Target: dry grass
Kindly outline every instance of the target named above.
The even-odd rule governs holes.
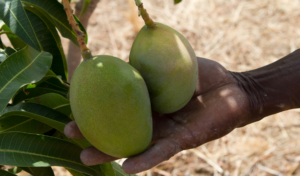
[[[244,71],[260,67],[270,63],[284,56],[300,47],[300,0],[185,0],[175,7],[172,0],[163,1],[157,0],[148,1],[144,0],[145,7],[155,21],[164,23],[178,30],[189,40],[197,55],[218,61],[229,70],[236,71]],[[158,175],[171,176],[267,176],[275,175],[280,176],[300,176],[300,110],[292,110],[268,117],[261,121],[236,130],[224,137],[191,150],[181,152],[167,161],[148,171],[138,174],[145,176],[154,176]],[[88,29],[89,37],[89,46],[94,55],[99,54],[112,55],[128,61],[129,52],[136,33],[144,23],[136,17],[137,13],[132,0],[101,0],[93,16]]]
[[[229,70],[238,71],[244,71],[257,68],[273,62],[300,47],[300,0],[294,0],[185,0],[175,7],[172,0],[164,1],[156,0],[144,1],[145,7],[155,21],[164,23],[178,30],[189,40],[197,55],[218,61]],[[300,175],[300,123],[300,111],[294,110],[275,115],[243,128],[235,130],[228,135],[220,139],[206,144],[195,149],[181,152],[169,160],[146,172],[139,175],[191,176],[189,175],[201,176],[222,175],[227,176],[256,176],[283,175],[287,176]],[[112,1],[102,0],[98,5],[88,29],[90,36],[89,46],[94,54],[106,54],[115,56],[128,61],[129,52],[137,31],[143,24],[142,20],[136,18],[137,13],[132,0],[116,0]]]

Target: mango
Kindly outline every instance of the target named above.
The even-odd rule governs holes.
[[[99,150],[107,154],[115,157],[124,158],[136,155],[147,149],[152,139],[152,126],[151,105],[148,91],[145,82],[137,70],[122,60],[111,56],[96,56],[84,61],[76,69],[70,84],[70,103],[73,115],[78,126],[85,138]]]
[[[187,104],[193,95],[196,87],[198,76],[198,67],[195,53],[191,46],[185,37],[177,31],[166,25],[159,23],[155,23],[156,25],[149,29],[146,25],[141,29],[133,43],[129,58],[130,64],[140,72],[146,83],[149,91],[153,111],[166,114],[177,111]]]

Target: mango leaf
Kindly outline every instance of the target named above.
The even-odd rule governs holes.
[[[25,85],[30,83],[34,83],[42,79],[49,69],[51,64],[52,58],[51,54],[44,52],[39,52],[30,47],[25,47],[19,51],[9,56],[5,61],[1,63],[0,68],[0,113],[1,113],[15,93],[21,87]]]
[[[1,125],[0,130],[2,127],[2,132],[4,132],[8,129],[14,128],[20,124],[23,123],[33,120],[36,120],[46,124],[52,127],[63,133],[65,125],[66,124],[71,121],[67,116],[52,109],[38,104],[32,103],[22,103],[17,105],[6,108],[4,112],[0,117],[1,122],[0,120]],[[10,120],[13,119],[15,120]]]
[[[36,88],[26,89],[24,89],[18,92],[13,98],[13,104],[17,104],[23,101],[30,100],[28,99],[34,98],[40,96],[44,94],[51,93],[55,93],[59,94],[63,96],[67,96],[67,92],[65,91],[61,91],[49,88],[37,87]]]
[[[5,46],[2,41],[1,36],[0,39],[0,49],[4,49],[5,47]]]
[[[31,114],[25,112],[17,111],[18,112],[13,112],[7,113],[0,117],[0,133],[6,132],[9,131],[19,131],[31,133],[42,134],[52,129],[52,128],[38,121],[34,120],[31,118]]]
[[[55,92],[66,96],[68,91],[69,91],[69,84],[60,79],[53,71],[49,70],[48,70],[47,74],[39,81],[34,84],[30,84],[26,86],[19,89],[15,94],[12,99],[13,99],[13,104],[16,104],[24,100],[27,100],[38,96],[46,93]],[[31,90],[33,88],[37,88],[39,89]],[[30,93],[33,92],[33,94]]]
[[[41,50],[41,47],[37,39],[36,35],[30,22],[22,5],[21,0],[0,0],[0,17],[4,22],[11,30],[14,34],[15,34],[26,43],[35,49],[39,51]]]
[[[66,99],[62,96],[58,94],[53,93],[49,93],[33,99],[27,102],[40,104],[47,107],[60,112],[68,116],[70,116],[71,112],[69,100]],[[63,130],[59,130],[57,127],[58,125],[52,127],[55,128],[61,132],[62,133],[57,135],[63,138],[62,139],[66,140],[75,144],[79,146],[84,149],[92,145],[85,139],[70,139],[65,136],[63,132]],[[69,120],[67,120],[63,122],[59,125],[64,127],[67,122],[68,124]],[[49,123],[44,121],[46,123],[50,125]],[[61,122],[56,122],[59,123]],[[62,127],[60,128],[63,129]]]
[[[52,109],[64,114],[68,116],[70,116],[71,112],[70,103],[66,98],[59,94],[53,93],[48,93],[35,98],[27,102],[36,103],[45,106],[46,106]]]
[[[62,79],[66,81],[68,76],[67,63],[65,55],[62,46],[60,38],[55,27],[52,23],[53,22],[49,21],[47,17],[45,17],[43,13],[34,8],[26,8],[26,12],[29,19],[31,23],[34,27],[34,30],[41,45],[43,50],[52,54],[53,58],[51,69],[55,74],[61,76]]]
[[[24,104],[19,104],[19,105],[7,107],[3,112],[0,117],[0,133],[6,132],[9,131],[20,131],[24,132],[42,134],[49,131],[53,128],[39,121],[35,120],[31,118],[34,114],[29,113],[23,111],[26,111],[26,106],[25,109],[22,108]],[[34,112],[35,109],[29,109]],[[38,113],[42,114],[42,111]],[[28,110],[28,105],[27,108]]]
[[[61,132],[63,139],[72,142],[81,147],[84,148],[91,146],[91,145],[87,140],[83,139],[70,139],[66,137],[63,133],[65,125],[71,121],[68,117],[63,114],[56,111],[48,107],[33,103],[22,103],[17,105],[6,108],[3,113],[0,117],[0,133],[11,131],[18,131],[41,134],[54,128],[60,132]]]
[[[127,176],[129,175],[125,173],[122,168],[119,164],[115,162],[111,162],[113,168],[115,172],[116,176]],[[131,175],[129,176],[137,176],[135,175],[129,174]]]
[[[53,93],[49,93],[41,96],[29,101],[30,102],[37,103],[46,106],[55,110],[57,110],[62,109],[61,113],[63,113],[68,116],[69,112],[71,113],[70,104],[69,100],[58,94]],[[115,163],[114,166],[110,163],[105,163],[99,165],[103,173],[108,176],[112,176],[117,175],[115,176],[122,175],[122,176],[126,175],[122,169],[119,165]],[[65,140],[69,140],[70,142],[74,142],[83,148],[85,148],[91,146],[91,144],[84,139],[68,139],[62,134]],[[76,171],[73,171],[68,169],[70,173],[74,175],[75,176],[83,176],[83,174]]]
[[[91,1],[92,0],[85,0],[81,11],[79,17],[79,18],[86,12]]]
[[[0,63],[2,63],[7,57],[16,52],[16,50],[10,47],[6,47],[5,49],[0,49]]]
[[[16,52],[17,52],[14,48],[8,47],[6,47],[5,50],[6,55],[9,56],[15,53]]]
[[[16,174],[22,171],[23,170],[19,167],[15,166],[14,168],[8,169],[8,173],[9,172],[13,174]]]
[[[88,35],[85,28],[84,27],[78,18],[74,15],[73,16],[75,20],[78,24],[80,29],[85,35],[85,42],[87,45],[88,41]]]
[[[34,84],[37,86],[31,87],[26,86],[26,90],[28,88],[34,88],[38,86],[40,87],[51,88],[56,90],[60,90],[65,92],[69,90],[69,83],[64,82],[63,80],[56,75],[53,71],[49,70],[48,70],[47,74],[39,81],[36,83]],[[18,92],[23,90],[20,89]],[[48,85],[43,85],[43,84],[47,84]]]
[[[55,176],[53,171],[51,167],[18,167],[20,168],[28,173],[29,173],[34,176]]]
[[[4,170],[0,169],[0,175],[3,176],[18,176],[14,174]]]
[[[106,163],[99,165],[101,169],[105,174],[105,176],[116,176],[116,174],[113,167],[111,163],[109,162],[110,163]]]
[[[11,43],[13,47],[19,50],[20,49],[24,48],[27,44],[16,35],[12,34],[6,34]],[[13,33],[13,31],[11,31],[9,27],[5,24],[2,26],[2,30],[4,31]]]
[[[2,28],[5,24],[0,18],[0,29],[2,29]]]
[[[69,142],[60,139],[42,135],[31,134],[18,132],[9,132],[5,133],[0,133],[0,165],[11,165],[23,167],[39,167],[60,166],[68,168],[94,176],[101,176],[102,172],[98,166],[92,166],[88,167],[81,163],[79,155],[80,157],[81,148]]]
[[[69,91],[69,87],[68,83],[62,82],[62,80],[57,77],[55,78],[52,77],[45,81],[37,84],[39,86],[37,87],[42,87],[58,90],[63,92],[67,92]]]
[[[76,34],[75,33],[70,26],[65,12],[62,4],[61,4],[56,0],[21,0],[22,2],[23,3],[34,8],[39,10],[40,11],[45,11],[44,15],[51,21],[53,22],[54,26],[58,27],[57,28],[60,32],[62,36],[71,40],[75,45],[79,46],[77,40]]]
[[[5,47],[2,41],[1,36],[0,38],[0,49],[4,49]],[[0,19],[0,30],[2,30],[2,26],[6,24]]]
[[[6,53],[4,49],[0,49],[0,65],[8,56],[7,57]]]
[[[177,4],[181,2],[183,0],[174,0],[174,4]]]
[[[66,168],[73,176],[87,176],[87,175],[82,173],[75,170],[70,169]]]
[[[49,70],[48,70],[47,74],[39,81],[36,83],[38,85],[47,80],[51,78],[55,78],[56,79],[62,84],[65,83],[58,77],[57,76],[53,71]]]

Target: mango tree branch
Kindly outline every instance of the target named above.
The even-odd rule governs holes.
[[[70,4],[68,0],[63,0],[64,9],[66,12],[69,23],[74,31],[77,37],[77,41],[80,47],[82,55],[85,60],[90,58],[91,57],[91,53],[87,46],[86,47],[85,41],[85,37],[86,37],[84,33],[80,30],[79,25],[75,20],[73,16],[73,11],[70,6]]]

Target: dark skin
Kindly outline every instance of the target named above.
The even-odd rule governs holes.
[[[263,71],[238,73],[230,72],[218,63],[214,61],[202,58],[197,58],[198,61],[199,75],[198,83],[193,97],[185,107],[175,113],[164,115],[153,112],[153,136],[152,145],[143,153],[133,157],[128,158],[123,164],[123,168],[126,173],[132,174],[147,170],[168,159],[180,151],[196,147],[208,142],[219,138],[227,134],[236,128],[241,127],[259,120],[268,115],[285,110],[300,107],[300,95],[297,90],[300,90],[300,83],[296,85],[299,89],[294,88],[292,94],[299,97],[293,101],[288,98],[284,99],[280,99],[280,103],[284,103],[285,107],[275,111],[273,107],[278,107],[278,105],[269,102],[275,99],[262,99],[256,98],[266,94],[272,95],[272,91],[253,94],[253,85],[270,85],[265,78],[265,74],[259,74]],[[83,150],[81,154],[81,159],[84,164],[89,165],[94,165],[112,161],[118,159],[105,154],[93,147],[90,147]],[[66,125],[65,130],[65,134],[70,138],[83,138],[83,137],[74,121]],[[290,79],[296,79],[300,80],[300,71],[294,71],[299,70],[300,62],[298,61],[289,65],[299,65],[295,70],[288,70],[296,72],[295,77]],[[286,85],[292,81],[287,80],[281,83]],[[272,63],[276,73],[278,65]],[[297,53],[297,60],[300,60],[300,50]],[[285,63],[284,61],[279,67],[283,67]],[[257,80],[253,80],[252,77],[257,77]],[[278,78],[275,77],[273,83],[276,79],[278,83]],[[252,78],[248,80],[243,77]],[[290,57],[289,60],[295,60]],[[274,87],[279,87],[275,84]]]

